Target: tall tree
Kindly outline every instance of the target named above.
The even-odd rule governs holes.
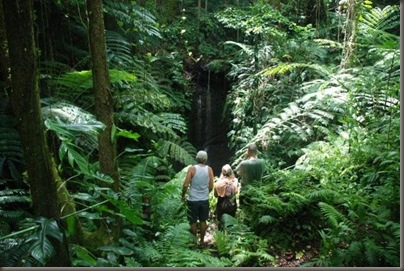
[[[107,126],[99,135],[99,153],[100,171],[114,178],[113,190],[118,191],[119,189],[119,175],[115,159],[116,157],[116,146],[111,138],[112,130],[114,125],[113,112],[113,99],[111,91],[106,51],[105,31],[103,13],[103,5],[102,0],[94,0],[90,1],[87,1],[87,7],[89,19],[89,40],[92,64],[93,80],[95,104],[97,118]]]
[[[7,39],[11,81],[11,87],[9,93],[12,108],[17,124],[17,129],[20,135],[21,141],[24,153],[34,212],[35,215],[59,220],[61,216],[56,184],[59,176],[49,151],[44,131],[44,126],[40,107],[39,96],[37,57],[37,50],[35,46],[33,24],[33,0],[19,0],[13,1],[3,0],[3,13]],[[46,264],[52,266],[70,266],[70,261],[66,244],[55,243],[56,256]]]
[[[98,138],[100,171],[112,177],[114,181],[112,187],[113,191],[119,191],[119,175],[116,160],[116,148],[115,143],[112,139],[112,132],[114,125],[114,120],[113,99],[110,87],[109,71],[107,61],[105,31],[102,0],[87,0],[87,8],[89,19],[89,41],[92,63],[93,83],[96,113],[97,119],[105,124],[106,128],[101,132]],[[111,228],[113,241],[117,241],[120,235],[121,221],[119,217],[115,215],[115,225]],[[104,231],[100,235],[94,238],[103,238]]]

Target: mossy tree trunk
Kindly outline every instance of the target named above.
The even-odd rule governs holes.
[[[92,65],[95,105],[97,118],[107,126],[100,134],[99,139],[99,156],[100,168],[102,172],[110,176],[114,179],[113,187],[115,191],[119,191],[119,176],[115,159],[116,159],[116,147],[111,137],[112,130],[114,123],[113,98],[110,87],[109,75],[106,51],[106,44],[104,30],[104,23],[102,7],[102,0],[92,0],[87,2],[87,6],[89,17],[89,39]]]
[[[46,140],[44,126],[40,106],[39,86],[38,85],[37,50],[35,46],[33,24],[33,0],[13,0],[15,1],[3,0],[3,12],[6,29],[10,68],[11,80],[11,88],[9,93],[12,109],[16,119],[18,132],[19,132],[24,153],[34,212],[35,215],[53,219],[60,219],[61,215],[57,192],[57,188],[56,181],[59,177],[52,161]],[[71,266],[67,248],[67,244],[61,243],[55,243],[56,256],[47,263],[48,266]]]
[[[105,28],[103,14],[103,5],[102,0],[87,0],[87,8],[89,19],[89,42],[91,55],[95,105],[97,119],[105,124],[106,128],[99,134],[99,155],[100,171],[112,177],[114,181],[111,188],[118,193],[119,190],[119,175],[116,160],[116,148],[114,140],[111,139],[112,131],[114,124],[114,120],[113,99],[110,87],[109,73],[107,60],[106,49]],[[119,238],[120,227],[119,218],[115,217],[117,223],[112,228],[114,240]]]

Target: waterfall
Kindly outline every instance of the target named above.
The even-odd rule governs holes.
[[[206,93],[206,115],[205,140],[205,144],[208,144],[208,140],[210,139],[212,131],[212,104],[210,88],[210,78],[211,72],[212,71],[208,70],[208,75]],[[209,145],[205,145],[204,147],[205,151],[209,152]]]
[[[190,117],[189,134],[189,140],[194,145],[197,150],[205,150],[208,154],[208,163],[214,171],[215,176],[219,175],[223,165],[230,162],[229,160],[232,154],[227,145],[227,137],[228,127],[226,122],[222,120],[223,110],[227,92],[224,75],[218,74],[208,70],[201,70],[196,78],[193,99],[192,108]]]

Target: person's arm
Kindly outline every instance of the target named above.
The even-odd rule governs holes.
[[[216,187],[216,182],[214,185],[214,195],[217,199],[218,195]]]
[[[234,170],[233,172],[234,172],[239,176],[241,176],[242,172],[243,162],[245,161],[241,161]]]
[[[194,166],[190,166],[188,169],[186,177],[183,184],[181,197],[182,201],[184,201],[186,200],[185,196],[192,179],[195,173],[195,168]]]
[[[208,168],[209,178],[209,191],[210,193],[213,189],[214,185],[214,176],[213,171],[211,167]]]
[[[234,178],[233,180],[234,190],[235,194],[239,192],[239,183],[237,178]]]

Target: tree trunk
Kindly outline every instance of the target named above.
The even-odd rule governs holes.
[[[348,0],[347,3],[346,16],[346,20],[344,30],[345,34],[344,39],[343,52],[343,56],[340,64],[341,68],[348,68],[351,64],[355,46],[356,35],[357,25],[357,5],[356,0]]]
[[[0,12],[0,64],[0,82],[7,82],[9,78],[8,77],[9,71],[8,73],[9,64],[7,48],[7,41],[4,22],[4,13]],[[3,10],[3,5],[1,0],[0,2],[0,11],[4,11]],[[10,84],[9,82],[6,84]]]
[[[320,23],[324,23],[327,19],[327,10],[326,5],[323,0],[307,0],[306,5],[306,9],[305,13],[306,17],[306,24],[311,24],[316,27],[319,27]]]
[[[36,216],[42,216],[47,218],[60,219],[60,207],[58,199],[56,182],[58,175],[51,157],[46,140],[42,115],[40,110],[37,59],[37,49],[35,48],[33,24],[33,4],[32,0],[16,0],[14,1],[4,0],[3,5],[4,22],[5,22],[9,56],[11,80],[11,89],[9,94],[13,111],[16,118],[18,132],[19,132],[24,153],[34,212]],[[55,257],[46,264],[52,266],[71,266],[66,243],[56,243],[55,246],[56,253]]]
[[[113,190],[118,191],[119,189],[119,176],[116,161],[116,148],[114,143],[111,139],[112,128],[114,124],[113,115],[113,100],[110,88],[109,75],[106,53],[106,44],[104,30],[104,23],[102,7],[102,0],[92,0],[87,2],[87,6],[89,17],[89,41],[91,54],[94,91],[96,113],[98,120],[104,123],[107,127],[99,134],[99,159],[101,172],[110,176],[114,179]]]
[[[97,119],[105,124],[106,128],[101,132],[98,139],[99,143],[99,155],[100,171],[112,177],[114,181],[112,189],[117,192],[119,191],[119,175],[116,160],[116,149],[115,142],[111,139],[112,129],[114,125],[113,110],[113,99],[110,88],[109,73],[106,52],[106,43],[104,31],[105,31],[103,15],[103,8],[102,0],[87,0],[87,8],[89,19],[89,41],[92,63],[93,80],[95,104]],[[120,235],[121,221],[119,217],[115,216],[115,220],[114,224],[111,228],[113,241],[118,241]],[[105,239],[104,232],[95,237]]]

